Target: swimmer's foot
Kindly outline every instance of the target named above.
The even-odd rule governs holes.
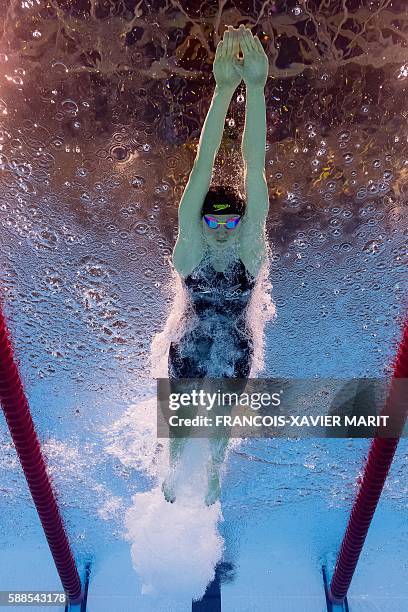
[[[205,498],[205,502],[207,506],[213,505],[219,498],[221,493],[221,488],[220,483],[219,474],[218,470],[214,469],[209,470],[208,475],[208,490]]]
[[[162,490],[165,500],[170,503],[174,503],[176,501],[176,497],[174,491],[173,485],[166,480],[168,479],[165,479],[162,484]]]

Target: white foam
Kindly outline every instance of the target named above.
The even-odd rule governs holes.
[[[187,322],[185,318],[186,308],[189,300],[180,276],[171,264],[170,269],[171,277],[164,290],[171,304],[168,316],[162,331],[155,334],[152,340],[148,362],[152,379],[161,378],[166,378],[168,375],[168,354],[170,345],[172,341],[177,342],[181,336],[194,321]]]
[[[182,457],[176,487],[176,503],[165,502],[160,486],[146,493],[140,493],[133,496],[133,506],[127,510],[125,518],[126,536],[131,543],[131,553],[133,565],[142,582],[142,594],[162,595],[189,594],[190,598],[199,599],[203,596],[206,586],[214,577],[216,564],[222,557],[224,542],[218,531],[218,524],[222,519],[220,501],[209,507],[203,503],[208,480],[202,469],[206,465],[203,461],[202,447],[198,450],[192,443],[189,450]]]
[[[131,542],[131,554],[133,566],[142,583],[142,593],[152,595],[187,595],[192,599],[201,599],[207,585],[214,577],[215,567],[222,557],[224,542],[218,531],[218,523],[223,520],[219,501],[208,508],[204,502],[208,484],[206,467],[209,455],[208,440],[190,439],[183,450],[176,473],[175,484],[176,503],[166,502],[161,489],[163,478],[167,475],[169,462],[169,440],[157,440],[156,409],[156,398],[152,397],[137,404],[132,404],[122,416],[105,430],[108,441],[105,450],[117,458],[126,466],[145,472],[155,479],[157,484],[151,491],[132,495],[132,505],[125,513],[125,538]]]
[[[157,440],[157,401],[155,396],[135,404],[131,404],[116,422],[106,427],[101,428],[107,441],[104,451],[120,460],[124,466],[133,468],[147,473],[153,477],[160,477],[163,473],[165,462],[164,457],[168,444],[168,440]]]
[[[247,319],[253,342],[254,351],[249,378],[255,378],[265,368],[265,330],[266,324],[276,318],[276,307],[272,297],[272,284],[269,277],[270,261],[271,254],[269,245],[265,239],[266,247],[266,258],[258,273],[257,281],[253,290],[247,311]]]

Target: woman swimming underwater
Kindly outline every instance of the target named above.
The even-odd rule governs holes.
[[[253,349],[246,317],[247,306],[260,269],[266,259],[265,223],[269,207],[268,190],[265,175],[266,116],[264,90],[268,73],[268,60],[259,39],[243,26],[236,30],[229,26],[217,47],[213,67],[216,85],[211,105],[202,129],[197,155],[179,205],[179,233],[172,257],[174,268],[181,277],[190,300],[193,323],[179,341],[171,343],[168,361],[169,380],[175,384],[177,379],[204,378],[247,378],[251,368]],[[242,147],[246,196],[246,203],[233,188],[226,187],[210,188],[214,161],[220,145],[226,116],[232,96],[243,77],[247,90],[246,115]],[[219,471],[224,458],[228,437],[210,439],[211,455],[208,465],[208,488],[205,500],[208,505],[214,503],[220,496]],[[170,437],[170,471],[162,486],[165,500],[175,502],[174,474],[187,437]],[[239,59],[240,47],[244,57]]]

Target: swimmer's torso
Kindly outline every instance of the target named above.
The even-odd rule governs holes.
[[[246,270],[243,263],[239,258],[226,271],[220,272],[213,269],[211,265],[199,266],[183,280],[190,295],[193,307],[198,316],[203,317],[217,315],[224,318],[237,317],[242,316],[248,303],[255,280]]]
[[[252,353],[252,342],[246,320],[246,311],[256,279],[246,270],[242,261],[238,258],[223,272],[216,271],[207,260],[202,262],[183,281],[189,297],[187,316],[194,320],[194,324],[184,334],[178,343],[172,343],[169,354],[169,377],[179,378],[210,377],[245,377],[249,375]]]

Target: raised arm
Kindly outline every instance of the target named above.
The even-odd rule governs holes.
[[[264,90],[268,74],[269,61],[257,36],[253,36],[250,30],[240,26],[240,42],[244,57],[244,63],[240,70],[247,89],[245,124],[242,142],[242,154],[246,169],[265,173],[266,121],[266,110]]]
[[[197,152],[190,175],[179,204],[179,231],[191,230],[190,225],[199,219],[202,204],[211,182],[214,161],[221,143],[226,116],[234,90],[230,87],[216,84],[213,96],[201,133]]]
[[[264,227],[269,208],[269,196],[265,173],[266,123],[266,110],[264,90],[268,74],[269,63],[260,41],[257,36],[253,36],[250,30],[241,25],[240,30],[240,43],[244,56],[244,64],[239,70],[246,84],[246,110],[244,132],[242,142],[242,149],[247,206],[241,240],[241,258],[249,269],[256,273],[262,264],[265,254]]]
[[[180,201],[178,212],[179,228],[179,235],[173,253],[173,263],[178,272],[183,275],[188,274],[197,264],[201,258],[203,250],[201,227],[201,210],[204,199],[210,187],[214,162],[221,143],[227,113],[232,96],[242,78],[234,67],[234,62],[239,52],[239,32],[230,26],[224,34],[223,40],[217,46],[213,69],[216,85],[212,100],[201,133],[196,157],[187,183]]]
[[[251,168],[257,170],[264,171],[265,167],[266,127],[266,108],[264,90],[264,86],[252,86],[247,86],[245,123],[242,144],[242,153],[246,168]]]

